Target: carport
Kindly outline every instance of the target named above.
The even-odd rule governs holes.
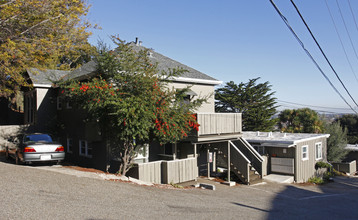
[[[306,182],[309,178],[314,176],[316,172],[315,167],[316,162],[321,161],[326,161],[327,141],[329,134],[290,133],[270,132],[243,132],[243,138],[248,142],[263,156],[267,156],[267,175],[272,174],[279,174],[293,176],[295,182]]]

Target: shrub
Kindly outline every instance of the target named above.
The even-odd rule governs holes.
[[[328,171],[323,174],[323,179],[325,182],[330,181],[331,178],[335,176],[334,172],[330,172]]]
[[[309,178],[308,182],[311,183],[318,184],[319,185],[324,183],[324,180],[322,178],[318,177],[313,177]]]
[[[319,168],[328,168],[330,171],[332,167],[332,165],[326,162],[320,162],[322,161],[318,162],[315,164],[315,169],[317,170]]]

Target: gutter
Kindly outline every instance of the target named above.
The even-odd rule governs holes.
[[[179,77],[173,77],[173,79],[171,80],[179,82],[196,83],[207,84],[214,85],[218,85],[223,83],[223,81],[214,80],[198,79],[193,78]]]

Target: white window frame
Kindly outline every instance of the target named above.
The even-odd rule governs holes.
[[[80,156],[84,156],[87,157],[92,158],[92,154],[89,154],[89,148],[92,152],[92,148],[90,147],[89,146],[87,141],[85,140],[79,140],[79,154]],[[84,149],[85,153],[82,153],[82,148]],[[84,143],[84,146],[82,146],[83,144],[81,143]]]
[[[315,143],[315,159],[318,160],[319,160],[323,158],[322,143],[323,142],[317,142],[319,143]]]
[[[73,150],[73,139],[71,138],[67,138],[67,153],[73,153],[72,148]]]
[[[57,110],[62,110],[62,99],[63,101],[62,97],[58,96],[57,99]]]
[[[309,159],[308,145],[304,145],[303,147],[302,145],[301,152],[302,160],[304,161]],[[306,149],[305,153],[304,150],[304,149]]]
[[[68,102],[70,101],[66,102],[66,109],[72,109],[72,106],[70,102]]]

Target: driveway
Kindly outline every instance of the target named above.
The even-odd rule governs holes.
[[[67,168],[56,166],[19,166],[0,160],[0,172],[1,176],[0,187],[0,213],[1,219],[226,219],[356,219],[358,215],[358,178],[336,178],[335,182],[322,186],[268,183],[252,186],[240,185],[235,187],[221,186],[214,191],[202,189],[171,189],[152,186],[144,186],[118,181],[109,181],[89,175],[73,175],[69,172],[59,172],[60,169],[66,170]]]

